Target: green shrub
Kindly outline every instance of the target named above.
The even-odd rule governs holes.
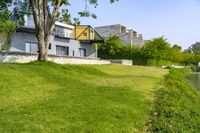
[[[147,65],[150,66],[159,66],[157,67],[164,66],[171,66],[173,63],[170,61],[164,60],[160,60],[151,59],[147,60]]]
[[[165,77],[164,86],[163,88],[159,89],[155,92],[155,98],[154,105],[150,118],[152,123],[148,124],[150,132],[178,132],[195,133],[200,131],[200,97],[199,92],[198,92],[190,86],[189,85],[187,81],[184,77],[183,74],[185,74],[192,71],[189,69],[172,69],[174,68],[170,69],[170,73]]]
[[[197,71],[197,67],[195,65],[191,64],[190,66],[193,72],[196,72]]]

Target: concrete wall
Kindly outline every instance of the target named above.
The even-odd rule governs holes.
[[[31,33],[17,32],[15,33],[14,33],[11,40],[11,44],[10,51],[21,52],[25,52],[26,50],[26,43],[29,42],[33,43],[37,43],[37,39],[35,35],[36,34]]]
[[[104,64],[108,64],[112,63],[110,61],[102,60],[95,58],[83,58],[71,57],[55,56],[50,56],[49,55],[48,60],[54,62],[54,63],[63,64],[100,64],[98,65]],[[22,52],[18,53],[13,52],[9,53],[0,53],[0,63],[28,63],[32,61],[36,61],[38,56],[39,55],[34,54],[20,53]]]
[[[52,36],[50,41],[51,45],[51,49],[48,50],[48,53],[51,55],[56,55],[56,45],[62,46],[66,46],[69,47],[69,56],[73,56],[73,50],[74,52],[74,56],[76,57],[80,57],[79,48],[83,48],[86,49],[86,57],[92,57],[94,58],[96,54],[94,53],[96,52],[94,46],[91,44],[82,44],[77,40],[70,39],[64,38],[60,38],[53,36]],[[11,46],[10,51],[13,52],[26,52],[26,43],[38,43],[35,34],[31,33],[19,32],[15,32],[13,36],[11,42]]]
[[[109,59],[106,61],[111,61],[111,63],[114,63],[119,64],[132,66],[133,64],[132,60],[118,59]]]
[[[120,31],[121,26],[119,25],[110,25],[112,26],[108,26],[96,27],[95,30],[104,38],[108,38],[110,36],[117,35],[121,34],[121,29]]]
[[[132,40],[131,33],[130,32],[126,32],[126,33],[121,34],[119,37],[122,43],[126,46],[133,44],[131,38]]]
[[[121,32],[121,27],[125,27],[126,30],[126,27],[119,24],[117,25],[112,25],[108,26],[96,27],[95,29],[102,37],[106,39],[107,38],[111,36],[115,35],[119,37],[121,41],[125,46],[132,45],[142,46],[143,44],[143,38],[141,34],[138,34],[137,36],[137,32],[131,29],[130,29],[126,31]]]
[[[141,47],[142,47],[144,43],[143,38],[139,36],[140,37],[135,37],[131,38],[134,40],[132,41],[134,45]]]

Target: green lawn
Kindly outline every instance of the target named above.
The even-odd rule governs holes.
[[[51,63],[40,63],[36,62],[28,64],[0,64],[0,133],[14,132],[18,133],[29,132],[54,132],[59,133],[63,132],[76,133],[118,133],[122,132],[126,133],[139,132],[144,131],[146,122],[148,118],[148,112],[152,106],[152,91],[159,86],[159,84],[167,72],[169,71],[148,67],[113,65],[103,65],[99,66],[95,65],[59,65]]]

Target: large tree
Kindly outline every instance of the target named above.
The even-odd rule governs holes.
[[[191,45],[187,50],[188,51],[189,51],[195,54],[196,55],[200,55],[200,42],[196,42],[196,43]]]
[[[0,51],[7,51],[9,48],[9,42],[11,38],[11,36],[15,30],[16,28],[15,22],[9,20],[10,14],[11,13],[9,9],[9,5],[11,5],[12,1],[13,0],[0,0]]]
[[[4,21],[9,19],[9,16],[10,12],[8,8],[8,7],[12,2],[12,0],[0,0],[0,21]]]
[[[29,0],[29,2],[32,13],[34,20],[35,28],[35,32],[38,42],[39,49],[39,53],[38,60],[42,61],[46,61],[48,56],[48,47],[50,38],[53,31],[54,26],[55,22],[58,17],[60,9],[61,5],[62,6],[67,9],[67,6],[70,5],[69,1],[67,0]],[[79,12],[79,15],[83,17],[88,17],[90,16],[95,18],[96,17],[95,14],[92,14],[86,10],[82,11],[84,12]],[[95,6],[95,8],[98,4],[98,0],[84,0],[87,2],[91,5]],[[110,0],[111,4],[112,3],[118,0]]]
[[[145,43],[141,50],[141,55],[145,58],[149,59],[164,60],[168,60],[169,55],[170,45],[167,41],[167,39],[162,36],[163,37],[154,38],[154,39],[150,41]]]
[[[7,20],[3,21],[0,21],[0,46],[1,44],[0,49],[0,51],[8,51],[10,46],[9,43],[10,45],[10,40],[12,35],[16,28],[16,26],[15,22]]]

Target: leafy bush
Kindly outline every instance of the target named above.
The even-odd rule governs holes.
[[[150,66],[171,66],[173,63],[170,61],[164,60],[160,60],[150,59],[147,61],[147,65]]]
[[[190,66],[193,72],[196,72],[197,71],[197,67],[195,65],[191,64]]]
[[[177,64],[188,65],[195,62],[199,62],[200,60],[200,55],[195,55],[191,53],[185,52],[181,52],[181,47],[177,45],[170,47],[170,45],[164,37],[161,37],[155,38],[148,42],[146,42],[142,48],[138,47],[134,45],[130,45],[127,47],[120,42],[120,38],[116,36],[112,36],[107,39],[105,43],[100,45],[98,51],[98,55],[100,58],[107,59],[126,59],[133,60],[133,64],[138,65],[160,66],[168,66]]]
[[[155,92],[155,100],[153,109],[150,118],[151,119],[149,123],[148,122],[149,130],[152,132],[180,132],[195,133],[200,131],[200,94],[188,84],[187,80],[185,79],[183,75],[191,71],[190,69],[176,69],[172,68],[171,70],[170,68],[170,72],[166,77],[165,76],[164,87],[160,89]]]

